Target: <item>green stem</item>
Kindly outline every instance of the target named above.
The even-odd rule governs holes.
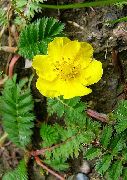
[[[112,4],[118,3],[119,2],[123,2],[123,0],[103,0],[105,1],[92,2],[80,3],[76,3],[65,5],[55,5],[41,4],[40,7],[42,8],[57,9],[69,9],[78,8],[91,7],[106,6]]]

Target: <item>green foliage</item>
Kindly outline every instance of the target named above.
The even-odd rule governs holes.
[[[111,154],[106,154],[102,157],[101,161],[99,161],[96,165],[96,170],[102,175],[107,171],[111,164],[112,158],[113,158]]]
[[[3,27],[1,26],[6,26],[8,22],[7,17],[7,11],[4,9],[0,8],[0,26]]]
[[[122,166],[122,161],[120,160],[118,160],[112,164],[108,172],[108,179],[110,180],[114,179],[115,180],[119,180],[121,173],[122,175],[123,164]]]
[[[19,163],[19,164],[16,169],[7,173],[3,176],[2,180],[28,180],[27,169],[26,168],[26,164],[24,160],[21,160]]]
[[[112,127],[110,126],[104,126],[103,129],[101,137],[101,144],[106,148],[107,148],[110,141],[110,139],[112,135]]]
[[[47,106],[48,104],[48,112],[50,115],[54,113],[56,113],[59,118],[61,118],[63,115],[65,118],[66,124],[70,124],[70,126],[74,124],[74,123],[78,125],[80,124],[80,127],[85,124],[87,120],[85,119],[87,118],[85,114],[85,109],[86,111],[87,104],[80,101],[80,97],[73,98],[68,100],[64,99],[61,97],[62,98],[52,99],[48,99]]]
[[[126,124],[127,118],[126,120],[127,114],[127,100],[123,100],[119,102],[118,106],[115,111],[114,109],[114,113],[113,115],[116,120],[115,126],[110,124],[108,125],[103,125],[103,128],[101,133],[99,135],[97,148],[94,144],[84,153],[85,158],[90,159],[90,160],[96,158],[98,159],[96,163],[96,169],[99,173],[100,174],[110,180],[114,179],[119,180],[120,177],[124,178],[122,179],[127,179],[126,172],[125,164],[127,163],[127,151],[126,153],[127,145],[127,122]]]
[[[35,13],[37,13],[41,12],[41,8],[40,5],[45,1],[47,0],[12,0],[13,7],[15,12],[16,17],[14,21],[15,21],[16,24],[23,27],[24,26],[29,22],[30,22],[33,17],[34,17]]]
[[[16,9],[18,9],[21,13],[25,14],[23,15],[26,16],[30,21],[30,18],[34,16],[35,14],[35,12],[39,12],[41,10],[40,5],[40,3],[42,3],[47,0],[12,0],[14,4]]]
[[[124,100],[120,101],[117,108],[114,112],[114,116],[116,120],[116,124],[115,128],[118,134],[119,133],[120,133],[126,130],[127,128],[127,100]]]
[[[127,1],[123,0],[122,2],[117,2],[115,5],[120,8],[122,9],[124,6],[125,5],[127,5]]]
[[[97,157],[101,156],[102,152],[100,148],[92,147],[90,147],[87,151],[85,155],[85,157],[89,160],[91,160]]]
[[[30,142],[32,133],[32,129],[34,125],[33,120],[34,120],[33,109],[33,102],[31,94],[30,89],[25,87],[25,86],[28,81],[27,79],[22,80],[18,83],[16,83],[16,74],[12,79],[8,79],[5,84],[4,89],[2,94],[1,103],[0,102],[1,106],[2,113],[3,125],[5,130],[8,134],[8,136],[12,142],[16,144],[17,146],[25,148]]]
[[[62,36],[62,32],[64,27],[64,25],[56,20],[57,19],[51,18],[45,18],[44,16],[44,18],[37,20],[37,21],[30,24],[23,29],[20,35],[19,40],[19,54],[26,58],[31,59],[36,55],[39,54],[47,54],[47,51],[48,43],[52,41],[55,37]]]
[[[50,115],[57,114],[58,117],[63,119],[64,117],[64,121],[63,123],[56,123],[51,125],[43,124],[42,125],[40,132],[41,136],[43,140],[42,147],[48,149],[45,154],[45,162],[57,170],[62,170],[67,167],[67,162],[68,158],[78,157],[79,153],[83,147],[83,144],[89,144],[94,140],[96,133],[94,132],[99,131],[100,126],[96,123],[91,124],[91,119],[87,117],[85,110],[87,106],[85,103],[81,102],[79,97],[74,98],[67,100],[66,100],[61,97],[62,98],[48,99],[47,102],[48,107],[48,112]],[[95,125],[93,130],[93,124]],[[63,125],[64,122],[64,126]]]

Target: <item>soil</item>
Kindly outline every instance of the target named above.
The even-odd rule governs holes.
[[[33,20],[39,17],[48,16],[52,16],[58,19],[65,24],[65,34],[72,39],[77,39],[80,41],[86,41],[92,44],[94,48],[94,58],[100,60],[103,64],[103,70],[104,70],[102,79],[96,84],[92,86],[93,92],[86,97],[81,98],[83,101],[87,101],[90,106],[95,110],[102,113],[111,113],[116,105],[118,100],[124,97],[125,98],[126,94],[122,93],[126,84],[127,80],[127,26],[127,22],[123,22],[115,24],[107,24],[106,21],[114,20],[127,15],[127,7],[121,8],[114,6],[107,6],[109,7],[90,8],[86,8],[66,10],[60,10],[62,11],[54,10],[44,10],[40,13],[35,16]],[[2,177],[3,173],[15,167],[18,163],[22,156],[22,151],[15,146],[8,140],[6,140],[5,144],[0,150],[0,178]],[[0,50],[0,71],[4,70],[7,62],[10,55]],[[30,178],[34,180],[36,179],[41,180],[46,179],[44,176],[40,175],[39,171],[35,166],[34,169],[33,174]],[[22,68],[22,71],[20,67],[24,65],[21,62],[17,64],[15,71],[19,73],[19,67],[21,71],[20,76],[24,74],[31,74],[31,70]],[[44,107],[45,99],[41,97],[41,101],[35,109],[38,117],[42,117],[41,110],[39,107]],[[73,161],[73,172],[77,172],[78,167],[79,169],[81,159]],[[89,176],[91,180],[97,180],[101,179],[93,169]],[[7,45],[8,43],[8,35],[6,31],[2,38],[2,46]],[[84,2],[80,0],[74,0],[76,1],[69,0],[63,1],[59,0],[57,3],[61,4],[65,3]],[[40,94],[36,90],[34,86],[34,96],[40,98]],[[2,126],[0,126],[0,136],[3,132]],[[57,1],[50,1],[49,4],[56,2]],[[52,176],[47,178],[49,179],[53,179]]]

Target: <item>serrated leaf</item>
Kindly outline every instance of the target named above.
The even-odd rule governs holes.
[[[47,54],[47,51],[48,43],[52,41],[55,37],[59,36],[63,36],[62,32],[64,28],[64,25],[56,20],[57,19],[51,18],[45,18],[44,16],[44,18],[37,20],[37,21],[30,24],[22,30],[21,34],[20,34],[18,46],[19,48],[19,54],[28,59],[32,60],[35,55],[40,54]],[[47,31],[48,27],[50,29]]]
[[[28,81],[25,81],[19,82],[19,84],[16,83],[16,76],[15,76],[11,79],[7,80],[4,87],[3,94],[1,99],[2,103],[2,113],[1,111],[3,124],[4,129],[8,134],[9,139],[18,146],[21,147],[26,148],[26,146],[30,143],[31,139],[30,140],[32,133],[32,129],[34,125],[33,120],[35,119],[33,113],[31,113],[33,110],[33,102],[31,94],[29,88],[23,87],[23,86],[27,85],[24,83]]]
[[[122,136],[116,136],[116,137],[112,139],[109,149],[110,147],[112,150],[112,154],[116,155],[116,154],[126,147],[125,141]]]
[[[89,160],[91,160],[95,158],[100,156],[102,153],[101,149],[93,147],[92,147],[88,149],[85,155],[85,157]]]
[[[122,162],[121,160],[117,160],[117,161],[112,164],[114,165],[111,165],[109,171],[108,169],[109,180],[119,180],[120,176],[121,176],[123,167]]]
[[[114,112],[114,116],[116,119],[116,123],[115,128],[118,134],[119,133],[120,133],[127,129],[127,100],[121,100],[118,105],[118,106]]]
[[[108,147],[108,145],[110,142],[113,130],[111,126],[107,126],[107,125],[103,127],[102,135],[100,139],[101,144],[106,148]]]
[[[122,176],[123,180],[127,180],[127,169],[125,168],[124,167]]]
[[[107,171],[111,164],[111,163],[113,156],[109,154],[107,154],[103,156],[101,160],[97,163],[95,169],[96,167],[97,172],[102,175]]]
[[[16,169],[7,173],[3,176],[2,180],[28,180],[27,169],[26,168],[26,164],[24,160],[20,161],[20,162]]]

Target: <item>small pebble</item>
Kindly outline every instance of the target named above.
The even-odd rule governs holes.
[[[89,179],[86,175],[82,173],[78,173],[76,176],[76,180],[89,180]]]
[[[89,161],[84,160],[79,170],[80,170],[81,173],[85,173],[86,174],[90,173],[91,170],[90,165],[88,162]]]

